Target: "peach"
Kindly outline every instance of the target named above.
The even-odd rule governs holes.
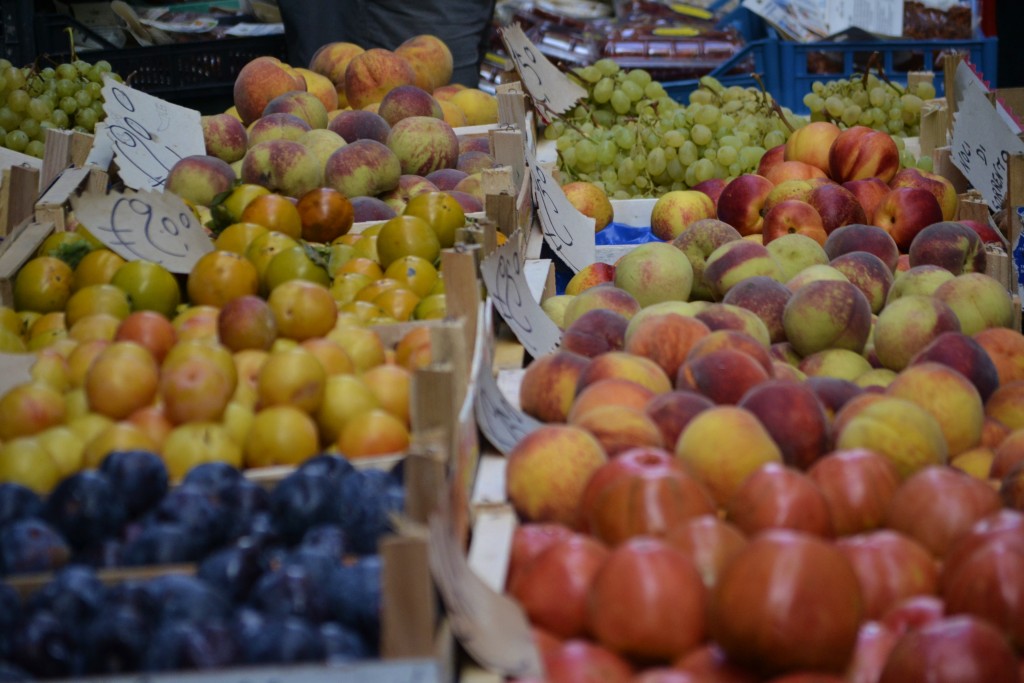
[[[765,217],[765,200],[775,186],[767,178],[754,174],[741,174],[731,181],[725,186],[717,202],[717,218],[735,228],[742,235],[761,234]]]
[[[983,478],[1003,479],[1024,461],[1024,429],[1018,429],[1009,433],[992,452],[992,458],[989,469]]]
[[[996,368],[1000,383],[1007,383],[1018,380],[1024,380],[1024,336],[1018,332],[1007,328],[993,327],[975,333],[972,337],[986,352]]]
[[[911,268],[918,265],[936,265],[946,268],[956,276],[966,272],[985,272],[986,258],[986,251],[978,233],[963,224],[950,221],[943,221],[928,226],[915,236],[909,248],[908,254]]]
[[[841,183],[843,187],[852,193],[857,199],[863,210],[866,217],[872,215],[879,202],[891,189],[885,182],[878,178],[872,177]]]
[[[330,121],[328,129],[340,135],[348,144],[361,139],[368,139],[385,144],[391,131],[391,127],[386,120],[376,113],[362,110],[349,110],[341,112]]]
[[[415,71],[405,60],[391,51],[379,48],[372,48],[352,57],[345,71],[345,80],[344,89],[348,104],[354,109],[361,109],[368,105],[380,102],[389,90],[399,86],[415,84]]]
[[[814,239],[804,234],[794,233],[780,236],[767,244],[766,248],[779,266],[781,273],[780,282],[787,282],[799,272],[812,265],[823,265],[828,263],[829,259],[821,244]]]
[[[773,369],[772,356],[766,344],[747,333],[734,329],[717,329],[695,341],[687,356],[687,360],[692,360],[715,351],[727,349],[741,352],[749,356],[758,363],[770,375]]]
[[[949,455],[954,456],[979,445],[985,416],[983,402],[974,385],[962,375],[948,366],[937,363],[921,363],[904,369],[886,388],[886,394],[914,402],[935,417],[945,437]]]
[[[316,155],[300,143],[288,140],[270,140],[256,144],[250,148],[243,160],[241,177],[243,182],[260,185],[276,192],[297,198],[320,186],[324,178],[323,169]]]
[[[686,255],[672,245],[664,242],[650,242],[639,245],[620,258],[615,265],[614,282],[617,287],[631,294],[642,307],[665,301],[686,301],[689,296],[693,278],[692,269]]]
[[[960,332],[959,323],[953,311],[941,301],[933,297],[910,295],[892,302],[883,309],[875,325],[873,337],[875,353],[883,366],[898,372],[908,365],[913,357],[943,332]]]
[[[661,240],[670,241],[678,237],[688,226],[702,219],[715,218],[716,210],[714,201],[707,195],[701,192],[692,190],[675,190],[663,194],[656,202],[651,213],[651,229],[653,234]]]
[[[767,245],[780,237],[790,234],[799,234],[804,235],[823,245],[827,238],[826,228],[817,209],[808,203],[800,200],[791,199],[780,202],[766,212],[762,229],[762,243]]]
[[[399,159],[402,173],[424,176],[433,171],[454,166],[458,158],[458,142],[455,134],[450,125],[441,119],[428,116],[411,116],[399,120],[393,125],[386,144]]]
[[[344,85],[345,73],[349,63],[355,56],[364,52],[362,47],[353,43],[341,41],[324,44],[314,53],[309,65],[309,69],[328,78],[334,86],[339,98],[344,97]],[[338,100],[339,107],[347,106],[347,101]]]
[[[67,416],[67,403],[64,395],[54,387],[40,380],[34,380],[18,384],[8,390],[0,399],[0,437],[6,441],[38,434],[49,428],[63,424]],[[116,418],[126,410],[107,410],[104,402],[91,392],[93,397],[88,400],[92,411]],[[152,359],[143,357],[143,354],[132,354],[140,357],[132,361],[146,366],[146,370],[151,370],[153,363]],[[112,363],[106,363],[105,368],[110,371]],[[117,368],[121,372],[128,372],[129,368]],[[110,401],[111,406],[115,405],[115,401]]]
[[[938,287],[955,277],[951,272],[939,266],[925,265],[912,268],[896,273],[886,301],[887,306],[900,297],[913,295],[930,296],[934,294]]]
[[[817,212],[821,219],[826,233],[830,233],[843,226],[854,224],[864,224],[867,219],[866,214],[856,196],[848,190],[837,184],[831,183],[822,185],[811,190],[807,201]]]
[[[362,139],[348,144],[338,149],[330,157],[324,170],[324,180],[325,184],[350,198],[368,195],[378,195],[397,187],[402,173],[401,163],[395,153],[385,145],[370,139]]]
[[[899,150],[894,140],[887,133],[862,126],[854,126],[843,131],[835,138],[828,152],[828,169],[830,177],[837,182],[842,183],[854,180],[876,177],[887,183],[895,176],[900,167]]]
[[[989,398],[985,405],[986,416],[994,419],[1009,429],[1014,430],[1024,428],[1024,381],[1016,380],[1000,386]]]
[[[423,176],[408,174],[403,174],[399,177],[398,186],[378,196],[399,214],[404,212],[409,201],[412,197],[422,194],[439,191],[437,187]]]
[[[847,279],[861,290],[870,303],[872,313],[878,314],[885,304],[894,279],[893,273],[880,258],[873,254],[865,251],[853,251],[841,255],[830,261],[830,265],[845,275]]]
[[[174,424],[219,420],[233,395],[237,384],[237,370],[230,352],[225,347],[201,341],[184,341],[177,344],[169,351],[161,367],[159,393],[166,417]]]
[[[314,94],[302,90],[284,93],[272,99],[266,106],[260,118],[273,114],[281,113],[293,115],[306,123],[310,128],[319,129],[326,128],[328,123],[328,110],[322,101]]]
[[[881,200],[870,218],[871,223],[882,228],[891,235],[901,251],[906,252],[915,236],[926,227],[942,220],[941,208],[931,193],[924,189],[902,187],[893,190]]]
[[[460,206],[466,214],[484,211],[482,195],[482,188],[478,196],[456,190],[447,191],[449,195],[458,202]]]
[[[242,123],[247,126],[261,116],[267,104],[274,98],[286,92],[297,90],[305,90],[305,82],[300,75],[290,71],[277,59],[272,57],[257,57],[244,65],[236,77],[233,87],[233,101]]]
[[[662,369],[653,361],[621,351],[614,351],[605,353],[590,360],[580,373],[576,389],[577,394],[583,391],[587,386],[603,379],[617,378],[633,381],[646,387],[656,394],[664,393],[672,390],[672,382]]]
[[[393,126],[402,119],[412,116],[425,116],[442,119],[443,112],[438,102],[425,90],[414,85],[402,85],[394,88],[384,95],[377,112],[389,125]]]
[[[456,93],[467,88],[466,86],[460,83],[449,83],[433,90],[434,97],[440,101],[450,101],[451,97]]]
[[[756,416],[744,408],[723,405],[704,410],[692,418],[680,435],[675,447],[675,454],[711,491],[718,505],[724,505],[735,493],[747,477],[767,462],[782,462],[782,452]],[[730,453],[731,457],[722,457],[723,453]]]
[[[498,122],[498,108],[497,99],[492,95],[481,90],[473,88],[464,88],[457,91],[448,98],[450,102],[463,111],[469,126],[490,124]]]
[[[987,328],[998,327],[1012,328],[1014,317],[1013,302],[1007,289],[1001,282],[983,273],[964,273],[941,285],[934,291],[934,297],[948,305],[959,320],[961,331],[965,334],[972,335]]]
[[[995,455],[991,448],[977,447],[968,450],[950,459],[949,465],[977,479],[984,480],[989,479],[989,473],[992,467]]]
[[[903,187],[915,187],[927,190],[933,194],[941,207],[944,221],[955,221],[959,206],[959,198],[955,188],[949,180],[940,175],[931,173],[914,168],[905,168],[897,172],[888,185],[892,188]]]
[[[899,248],[891,235],[878,226],[854,224],[838,228],[830,234],[824,246],[824,250],[829,260],[852,251],[865,251],[873,254],[882,260],[891,271],[895,271],[899,254]]]
[[[822,265],[816,264],[807,267],[796,274],[785,283],[786,288],[793,292],[810,283],[821,281],[836,281],[849,282],[849,280],[843,272],[830,265]]]
[[[565,294],[572,295],[576,295],[589,288],[600,284],[609,283],[614,281],[615,266],[601,262],[595,262],[584,267],[573,276],[566,285],[565,290]]]
[[[974,385],[982,400],[986,401],[999,385],[1000,380],[996,366],[983,347],[973,338],[960,332],[950,331],[939,335],[917,353],[911,360],[908,367],[921,363],[936,362],[947,366],[960,373]]]
[[[998,447],[1012,431],[1011,429],[993,417],[986,415],[983,425],[981,441],[981,446],[994,449]]]
[[[394,209],[382,200],[376,197],[370,196],[356,196],[350,198],[353,209],[353,222],[380,221],[386,221],[398,215]]]
[[[454,190],[458,183],[469,175],[466,173],[457,169],[446,168],[444,169],[439,169],[428,174],[425,177],[442,191],[449,191]]]
[[[321,167],[325,167],[328,159],[335,151],[346,144],[345,140],[339,135],[327,129],[313,129],[301,135],[297,141],[313,153]]]
[[[572,424],[588,431],[598,440],[608,457],[612,458],[632,448],[641,447],[663,448],[663,436],[655,422],[641,409],[625,406],[603,405],[591,408],[574,419]]]
[[[564,320],[565,311],[575,295],[571,295],[561,294],[547,297],[541,304],[541,309],[556,325],[561,330],[565,330],[566,326]],[[597,355],[594,353],[583,353],[588,356]],[[563,348],[564,346],[564,334],[563,336]],[[586,334],[589,335],[589,329]]]
[[[442,118],[454,128],[466,127],[468,124],[465,113],[450,101],[438,101],[442,112]]]
[[[247,130],[247,137],[250,148],[261,142],[272,140],[289,140],[296,141],[311,129],[308,123],[293,114],[281,112],[266,115],[253,122]]]
[[[481,207],[483,202],[484,196],[482,184],[482,173],[477,173],[469,174],[457,183],[455,187],[449,193],[460,201],[462,205],[462,200],[459,195],[461,194],[471,196],[479,201]],[[470,211],[464,208],[468,213]]]
[[[766,326],[757,315],[750,311],[741,307],[723,303],[712,303],[703,308],[693,315],[713,331],[731,330],[744,333],[753,338],[766,349],[770,344],[770,335]]]
[[[690,262],[693,273],[693,280],[690,297],[691,300],[709,300],[713,299],[711,290],[704,280],[704,273],[707,258],[719,247],[728,242],[738,240],[742,237],[736,229],[726,223],[713,218],[705,218],[690,223],[673,241],[673,245],[684,253]]]
[[[479,152],[491,155],[492,153],[489,138],[487,134],[464,134],[458,135],[459,143],[459,151],[460,155],[470,152]]]
[[[264,299],[254,295],[247,295],[238,297],[226,303],[219,311],[217,321],[219,342],[233,352],[248,349],[269,350],[277,336],[277,325],[272,311]]]
[[[229,164],[242,159],[248,147],[248,142],[246,129],[238,119],[228,114],[221,114],[203,116],[200,121],[203,134],[206,154],[215,157]]]
[[[453,57],[447,45],[439,38],[433,35],[423,34],[409,38],[395,49],[395,54],[407,61],[414,70],[416,79],[415,84],[429,92],[446,85],[451,80],[453,69]]]
[[[791,160],[781,162],[771,168],[766,172],[765,177],[775,185],[778,185],[788,180],[805,180],[817,178],[826,178],[825,172],[813,165],[800,161]]]
[[[525,520],[533,522],[555,522],[575,527],[580,501],[589,478],[608,459],[599,442],[587,430],[567,425],[544,425],[520,440],[507,456],[506,489],[509,500],[518,514]]]
[[[927,466],[945,464],[948,454],[946,440],[941,427],[930,413],[912,401],[897,397],[880,395],[872,397],[868,402],[849,402],[836,416],[835,449],[840,450],[865,448],[876,452],[890,460],[896,468],[902,479]]]
[[[863,350],[871,328],[871,311],[869,302],[860,290],[849,282],[828,280],[809,283],[795,292],[783,311],[783,323],[787,338],[797,352],[804,356],[828,348],[843,348],[858,352]]]
[[[767,172],[772,168],[785,160],[785,143],[784,143],[768,149],[762,156],[758,163],[756,174],[767,177]]]
[[[659,365],[669,377],[674,377],[695,344],[710,333],[710,329],[698,319],[673,313],[646,316],[633,320],[626,329],[624,344],[624,351],[650,359]]]
[[[694,391],[673,390],[669,392],[655,396],[647,405],[645,411],[658,427],[662,434],[664,444],[671,449],[676,443],[680,434],[689,422],[699,413],[716,405],[710,399]]]
[[[329,119],[331,111],[339,110],[339,102],[337,90],[333,82],[327,77],[308,69],[300,68],[296,68],[296,72],[301,75],[306,85],[306,91],[312,94],[322,103]]]
[[[829,417],[818,395],[805,383],[778,379],[769,379],[750,389],[736,405],[749,411],[757,417],[781,451],[783,461],[788,465],[805,470],[826,451],[831,439]]]
[[[698,183],[690,189],[702,192],[710,197],[715,204],[717,211],[717,206],[718,200],[727,183],[726,179],[720,178],[712,178]]]
[[[561,346],[562,350],[574,352],[585,357],[592,358],[608,351],[623,349],[625,335],[629,321],[626,317],[617,312],[603,308],[594,308],[577,317],[569,325],[564,327]],[[562,320],[563,326],[565,322],[563,310]]]
[[[613,208],[607,194],[600,188],[592,183],[583,181],[577,181],[564,184],[561,189],[571,204],[581,213],[595,220],[595,232],[602,230],[613,221]]]
[[[760,363],[747,354],[737,350],[726,348],[695,356],[687,360],[679,369],[676,376],[675,386],[677,390],[695,390],[718,404],[737,404],[747,391],[768,379],[770,375]]]
[[[772,255],[764,245],[745,240],[737,240],[723,244],[708,256],[704,271],[704,280],[716,300],[721,300],[731,287],[748,277],[765,275],[777,280],[782,281],[782,271]]]
[[[567,328],[586,312],[598,308],[603,308],[618,313],[628,319],[632,317],[641,307],[632,294],[612,284],[602,284],[587,289],[574,297],[565,312],[564,323]]]
[[[576,423],[578,419],[586,413],[595,408],[611,406],[633,408],[643,411],[657,395],[648,388],[626,379],[612,378],[598,381],[589,385],[575,397],[567,417],[568,423]]]
[[[864,393],[864,389],[853,382],[837,378],[825,377],[812,377],[806,379],[806,385],[814,391],[821,401],[831,419],[849,402],[854,398]]]
[[[809,123],[793,132],[785,144],[784,153],[784,161],[800,161],[811,165],[821,170],[825,175],[830,172],[829,151],[833,143],[839,136],[841,132],[839,127],[834,123],[823,121]]]
[[[792,292],[784,285],[768,276],[753,276],[742,281],[730,289],[722,299],[722,303],[740,307],[752,312],[760,318],[768,330],[770,342],[774,343],[786,340],[782,322],[782,312]]]
[[[872,369],[870,362],[862,355],[847,349],[832,348],[818,351],[803,358],[798,366],[799,370],[809,377],[833,377],[853,381]]]
[[[470,175],[478,174],[486,170],[495,168],[499,166],[494,157],[488,151],[471,150],[466,151],[459,151],[456,161],[453,165],[455,169]]]
[[[235,172],[229,164],[215,156],[201,155],[193,155],[178,160],[171,168],[166,179],[165,189],[191,202],[204,206],[210,206],[216,196],[231,189],[237,180]]]
[[[533,360],[523,375],[519,393],[520,405],[523,412],[544,422],[564,422],[575,398],[579,381],[589,362],[587,358],[567,351],[558,351]]]
[[[786,529],[827,538],[833,535],[830,511],[825,496],[817,484],[801,471],[778,463],[767,463],[750,475],[726,506],[725,519],[749,537],[774,529]]]

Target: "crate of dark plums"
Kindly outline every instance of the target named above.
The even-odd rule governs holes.
[[[112,452],[97,471],[83,471],[66,478],[45,497],[17,484],[0,483],[0,681],[100,678],[107,681],[178,680],[188,671],[190,681],[221,680],[228,674],[239,680],[438,681],[450,679],[443,628],[417,604],[401,604],[406,596],[433,592],[428,568],[411,561],[395,525],[405,506],[402,464],[389,469],[358,469],[342,457],[326,454],[314,457],[271,486],[256,483],[222,462],[199,465],[172,487],[160,457],[144,450]],[[392,596],[385,587],[402,586]]]

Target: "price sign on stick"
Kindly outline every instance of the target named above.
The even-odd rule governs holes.
[[[212,242],[199,221],[181,198],[171,193],[129,190],[123,193],[113,192],[108,194],[86,193],[71,199],[76,216],[89,231],[111,249],[128,260],[146,259],[161,264],[171,272],[188,273],[201,255],[214,250]]]
[[[544,239],[558,257],[562,261],[574,272],[578,272],[584,267],[594,262],[595,254],[595,222],[593,218],[584,215],[571,204],[558,184],[543,167],[539,165],[533,153],[527,148],[526,160],[536,212],[541,225]]]
[[[188,156],[205,154],[205,150],[199,112],[172,104],[105,77],[102,91],[106,117],[103,133],[109,141],[120,176],[126,186],[136,189],[163,189],[169,171],[179,159]]]
[[[955,112],[951,150],[953,163],[982,195],[989,207],[997,211],[1002,209],[1006,198],[1008,160],[1011,155],[1024,153],[1024,144],[1009,127],[979,88],[966,88],[957,112]]]
[[[556,349],[560,341],[560,330],[541,308],[530,292],[519,256],[519,245],[521,234],[517,229],[505,244],[490,254],[480,266],[485,285],[495,308],[510,327],[527,352],[536,358]]]
[[[577,101],[586,96],[586,91],[554,66],[526,36],[518,24],[500,29],[501,37],[527,91],[531,97],[535,106],[542,115],[563,113],[576,104]]]
[[[480,374],[478,379],[475,406],[477,423],[485,437],[503,454],[507,454],[522,438],[539,427],[541,423],[532,417],[528,416],[511,404],[501,390],[491,371],[492,367],[492,350],[490,344],[484,342]],[[485,327],[489,334],[491,329],[490,322],[494,304],[489,300],[487,308]]]

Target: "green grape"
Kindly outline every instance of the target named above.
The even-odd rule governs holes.
[[[57,79],[56,92],[61,98],[72,96],[80,87],[78,83],[69,79]]]
[[[621,162],[618,171],[618,177],[620,182],[624,185],[629,185],[633,183],[637,175],[637,170],[633,161],[630,157]]]
[[[842,113],[842,122],[848,126],[853,126],[858,124],[862,111],[858,105],[854,104],[848,104],[844,109]]]
[[[607,167],[601,171],[601,179],[608,185],[616,185],[618,182],[618,174],[615,168],[611,167]]]
[[[728,146],[737,148],[742,146],[742,142],[737,135],[731,135],[727,134],[719,137],[719,147]]]
[[[72,63],[74,66],[79,76],[85,76],[91,68],[91,64],[82,59],[77,59]]]
[[[618,147],[623,150],[629,150],[635,143],[635,129],[627,127],[620,127],[613,132],[614,139]]]
[[[695,177],[698,182],[703,182],[714,177],[715,170],[715,166],[713,162],[707,159],[701,159],[694,163],[694,167]]]
[[[52,113],[53,109],[49,102],[40,98],[32,98],[29,103],[27,109],[29,116],[37,121],[41,121],[49,119]]]
[[[598,162],[605,165],[613,164],[619,153],[618,148],[614,141],[610,139],[607,139],[602,141],[598,147],[597,158]]]
[[[723,114],[719,117],[718,124],[718,132],[723,134],[732,130],[735,126],[735,120],[733,116],[727,114]]]
[[[878,107],[873,107],[867,111],[871,114],[873,126],[882,126],[888,118],[884,110]]]
[[[0,58],[0,72],[7,71],[5,70],[13,66],[11,62],[5,58]]]
[[[0,143],[6,135],[8,131],[2,127],[0,127]]]
[[[695,113],[694,119],[697,123],[706,127],[710,127],[716,125],[719,121],[721,114],[720,110],[716,107],[712,105],[703,105]]]
[[[614,82],[611,78],[603,77],[594,85],[592,96],[596,103],[603,104],[609,101],[614,90]]]
[[[4,146],[14,151],[23,152],[26,148],[30,141],[29,137],[23,130],[13,130],[6,133],[4,137]]]
[[[627,94],[620,88],[613,91],[610,100],[611,105],[614,111],[619,114],[625,114],[631,109],[631,101]]]
[[[78,79],[78,72],[74,65],[70,63],[62,63],[56,67],[56,74],[58,78],[68,80]]]
[[[560,131],[555,127],[554,123],[558,123],[557,119],[553,124],[546,126],[543,131],[543,136],[545,140],[556,140],[560,135]],[[77,108],[77,101],[72,98],[66,98],[61,100],[60,104],[60,108],[68,112],[68,109],[65,105],[67,99],[74,103],[75,108]]]
[[[94,100],[99,100],[102,96],[102,85],[98,83],[94,83],[90,82],[85,85],[84,88]]]
[[[26,133],[31,138],[37,138],[41,132],[41,126],[39,121],[35,119],[26,117],[21,122],[19,125],[19,129]]]
[[[8,106],[0,107],[0,126],[7,130],[11,130],[17,128],[21,120],[21,116],[12,111]]]
[[[834,118],[839,118],[842,114],[845,108],[843,101],[838,96],[832,95],[825,100],[825,111]]]
[[[825,84],[820,81],[814,81],[812,84],[812,92],[816,94],[821,95],[825,90]]]
[[[44,155],[45,147],[45,142],[38,140],[30,140],[27,144],[24,150],[24,153],[31,156],[42,159]]]
[[[886,127],[887,131],[891,134],[896,134],[902,132],[904,128],[904,123],[902,119],[890,119],[886,122]]]
[[[53,111],[51,122],[56,129],[67,129],[69,125],[69,114],[65,111],[61,109],[58,109]]]
[[[679,159],[684,165],[688,166],[694,163],[698,157],[698,149],[695,143],[691,140],[686,140],[680,147],[677,155]]]
[[[26,79],[22,70],[12,66],[7,68],[3,74],[7,82],[9,87],[16,90],[24,87]]]
[[[649,187],[650,183],[646,177],[641,175],[639,175],[635,178],[634,183],[640,190],[644,190]]]
[[[677,159],[672,159],[667,163],[666,172],[673,181],[680,181],[684,179],[685,173],[685,169],[681,162]]]
[[[576,157],[580,164],[589,165],[595,163],[597,159],[597,149],[596,145],[588,140],[583,139],[577,142],[575,146]]]
[[[821,96],[813,92],[806,94],[803,98],[804,105],[812,112],[820,112],[824,110],[825,100],[821,98]]]
[[[98,119],[95,111],[90,107],[82,109],[75,114],[75,123],[83,127],[90,132],[92,131]]]
[[[660,148],[655,148],[648,153],[647,160],[647,169],[651,174],[656,176],[661,174],[665,171],[667,163],[664,150]]]
[[[762,147],[752,146],[748,146],[740,149],[739,156],[739,162],[744,169],[751,170],[755,170],[766,150]]]
[[[933,160],[931,156],[927,155],[922,155],[917,161],[917,167],[921,170],[929,172],[933,172]]]
[[[556,142],[556,150],[560,151],[560,152],[564,151],[575,144],[575,141],[573,137],[568,135],[557,137]]]
[[[882,107],[886,104],[888,97],[883,86],[873,87],[869,92],[869,101],[872,107]]]
[[[593,66],[599,70],[602,75],[607,76],[612,76],[619,72],[620,68],[617,62],[609,58],[604,58],[596,61]]]
[[[664,137],[664,142],[668,147],[675,148],[679,148],[686,140],[685,134],[678,130],[669,130]]]
[[[692,187],[699,182],[696,177],[696,164],[686,167],[684,174],[684,181],[688,187]]]
[[[593,84],[598,82],[602,77],[601,71],[591,64],[590,66],[585,66],[574,70],[574,73],[587,83]],[[92,71],[94,71],[98,74],[102,73],[94,66]],[[93,80],[90,74],[90,80]]]
[[[25,90],[15,90],[7,97],[7,107],[12,111],[16,113],[25,113],[32,98],[30,96]]]
[[[616,116],[614,112],[604,109],[593,111],[592,117],[598,126],[605,128],[610,128],[615,124]]]
[[[655,100],[667,97],[667,94],[662,84],[656,81],[651,81],[644,86],[644,97]]]
[[[903,94],[900,99],[902,107],[904,112],[908,112],[916,117],[920,115],[923,102],[921,98],[912,94]]]
[[[714,95],[708,91],[699,89],[692,92],[689,97],[689,102],[692,104],[709,104],[713,101]]]
[[[74,96],[80,107],[84,108],[88,106],[93,102],[93,98],[89,92],[84,89],[80,89]]]
[[[766,149],[770,149],[778,146],[786,142],[786,135],[781,131],[776,129],[769,132],[765,135],[763,142]]]
[[[936,97],[936,90],[933,83],[925,81],[922,81],[917,84],[915,94],[923,100],[928,100]]]
[[[627,79],[632,81],[642,87],[652,82],[652,78],[649,72],[643,69],[632,69],[626,74]]]
[[[717,161],[724,166],[729,166],[737,162],[739,157],[739,153],[735,147],[726,145],[718,148],[716,157]]]
[[[712,130],[703,124],[696,124],[691,130],[691,140],[698,145],[707,145],[713,138]]]
[[[705,159],[713,162],[717,160],[717,148],[713,147],[708,147],[703,150],[701,156]]]
[[[630,102],[637,102],[643,98],[643,87],[632,80],[626,80],[620,85],[620,90],[629,98]]]

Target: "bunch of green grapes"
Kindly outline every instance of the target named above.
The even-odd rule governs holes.
[[[77,130],[92,133],[96,124],[104,118],[103,102],[101,92],[103,75],[109,73],[120,82],[121,78],[112,72],[111,64],[103,59],[92,64],[80,59],[39,69],[33,66],[15,67],[8,60],[0,59],[0,145],[39,158],[43,158],[45,133],[48,128]]]
[[[603,59],[572,73],[588,91],[588,97],[545,129],[545,137],[556,142],[560,170],[567,179],[594,182],[615,199],[660,195],[668,191],[686,189],[711,178],[729,178],[755,170],[765,150],[787,141],[790,126],[803,123],[787,111],[788,124],[772,111],[770,96],[753,88],[725,87],[712,77],[704,77],[685,106],[671,99],[660,84],[642,69],[623,70],[612,59]]]
[[[904,86],[869,74],[865,76],[858,75],[825,83],[817,81],[812,84],[812,91],[804,96],[803,101],[810,111],[812,121],[831,121],[844,128],[860,125],[884,131],[895,136],[915,136],[919,134],[922,108],[924,101],[935,97],[936,92],[933,83],[923,81],[917,84],[912,93]]]

